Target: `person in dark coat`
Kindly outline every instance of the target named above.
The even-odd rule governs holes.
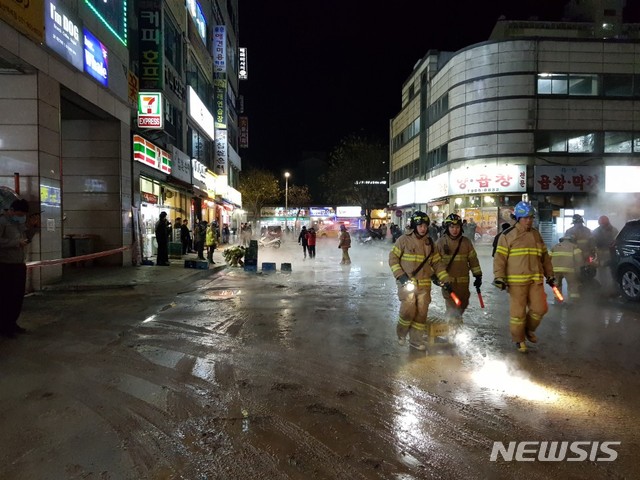
[[[191,234],[189,229],[187,220],[185,219],[182,223],[180,230],[180,236],[182,247],[182,253],[183,255],[187,254],[190,249],[191,241]]]
[[[501,224],[501,231],[494,237],[493,244],[492,257],[495,257],[495,253],[498,245],[499,238],[502,234],[507,229],[512,225],[506,222]]]
[[[168,247],[169,237],[171,233],[171,226],[167,219],[167,212],[161,212],[158,220],[155,225],[155,234],[158,247],[157,254],[157,266],[169,266],[170,264],[168,258]]]
[[[307,231],[306,226],[302,226],[302,228],[298,238],[298,243],[303,246],[302,247],[305,260],[307,256],[308,243],[307,240]]]

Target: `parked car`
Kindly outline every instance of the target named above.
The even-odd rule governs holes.
[[[640,301],[640,220],[633,220],[627,222],[619,233],[611,247],[611,273],[623,296],[629,300],[636,301]]]

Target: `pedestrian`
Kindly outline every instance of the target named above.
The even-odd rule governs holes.
[[[495,254],[499,239],[499,238],[507,229],[511,227],[511,223],[505,222],[501,224],[501,230],[494,238],[493,242],[492,257],[495,257]]]
[[[382,238],[385,239],[387,235],[387,225],[384,223],[383,222],[380,228],[380,231],[382,235]]]
[[[436,250],[440,255],[450,278],[450,283],[454,293],[458,296],[461,303],[458,307],[451,298],[449,292],[442,291],[446,307],[445,315],[449,322],[455,324],[461,324],[463,314],[468,306],[470,297],[469,280],[469,270],[475,278],[474,287],[480,288],[482,284],[482,273],[476,251],[470,240],[462,235],[462,220],[460,216],[454,213],[447,216],[443,225],[444,233],[436,243]]]
[[[190,251],[191,237],[190,231],[188,227],[188,222],[185,218],[182,223],[180,230],[180,238],[182,246],[182,254],[185,255]]]
[[[349,254],[349,250],[351,246],[351,238],[349,233],[345,225],[341,223],[340,228],[339,244],[338,246],[342,251],[342,256],[341,265],[350,265],[351,263]]]
[[[308,229],[306,236],[308,253],[310,259],[314,259],[316,255],[316,234],[315,229],[312,227]]]
[[[599,226],[593,232],[593,239],[596,252],[596,256],[598,268],[597,273],[597,277],[602,287],[603,293],[606,295],[612,295],[615,291],[611,274],[610,267],[611,256],[610,251],[610,247],[614,241],[618,234],[618,230],[611,224],[609,218],[604,215],[598,219]]]
[[[304,258],[305,260],[307,256],[307,252],[308,246],[306,235],[307,237],[307,231],[306,226],[302,226],[300,233],[298,237],[298,243],[302,246]]]
[[[201,260],[205,260],[204,253],[205,244],[206,240],[207,222],[205,221],[200,221],[196,226],[194,232],[194,248],[197,254],[197,259]]]
[[[572,236],[575,240],[577,245],[581,250],[585,264],[591,263],[591,258],[595,253],[595,251],[592,234],[591,230],[584,225],[584,221],[582,216],[578,214],[574,214],[572,218],[572,227],[565,232],[565,236]]]
[[[583,257],[581,249],[576,244],[575,238],[570,235],[566,235],[561,238],[557,244],[552,247],[551,254],[553,269],[556,276],[556,284],[559,290],[562,291],[563,278],[567,284],[567,293],[572,302],[580,298],[580,291],[579,287],[580,281],[580,270],[583,265]],[[555,303],[559,303],[556,299]]]
[[[213,260],[213,254],[217,246],[217,242],[216,227],[214,221],[206,228],[205,235],[205,245],[207,248],[207,259],[210,264],[216,264]]]
[[[435,221],[430,224],[428,229],[429,235],[430,239],[431,238],[432,242],[436,243],[438,241],[439,235],[439,229],[437,224]]]
[[[466,235],[469,240],[471,240],[472,244],[475,244],[476,237],[475,236],[476,234],[477,224],[472,217],[466,225],[465,231],[468,231],[468,235]]]
[[[168,258],[168,244],[171,233],[171,226],[167,219],[167,213],[163,211],[159,214],[159,219],[155,225],[155,233],[157,245],[157,255],[156,262],[158,266],[170,266]]]
[[[226,224],[223,224],[222,233],[222,242],[223,244],[227,244],[229,243],[230,235],[230,230],[228,224],[224,223]]]
[[[538,230],[533,228],[534,209],[529,203],[522,201],[515,206],[516,225],[502,233],[499,239],[493,264],[494,278],[493,284],[501,290],[507,289],[510,297],[510,333],[520,353],[526,353],[528,349],[524,338],[533,343],[537,342],[535,332],[548,308],[543,282],[544,277],[551,288],[556,284],[550,255]]]
[[[405,345],[408,335],[410,347],[423,351],[427,349],[423,338],[427,331],[428,321],[428,310],[431,299],[431,278],[435,274],[438,280],[448,292],[452,291],[446,268],[432,241],[427,235],[430,220],[426,213],[416,211],[412,216],[410,222],[411,232],[399,237],[389,254],[389,265],[394,276],[397,281],[397,292],[400,303],[399,315],[396,331],[398,342],[401,346]]]
[[[17,324],[22,308],[26,285],[27,271],[25,260],[25,249],[32,239],[36,228],[26,222],[29,209],[28,202],[22,199],[15,199],[0,218],[0,306],[1,310],[0,317],[0,335],[11,338],[26,331]]]

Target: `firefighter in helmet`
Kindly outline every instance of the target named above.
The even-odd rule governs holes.
[[[582,216],[578,214],[574,214],[572,218],[572,227],[566,230],[565,235],[572,236],[578,246],[581,250],[585,264],[589,262],[589,257],[593,257],[595,254],[594,242],[591,230],[584,225],[584,220]]]
[[[449,322],[457,324],[462,323],[462,315],[468,306],[470,294],[469,287],[469,273],[470,269],[475,278],[474,287],[480,287],[482,283],[482,273],[476,251],[470,239],[463,236],[462,218],[453,212],[444,219],[444,233],[436,243],[436,250],[440,255],[448,273],[453,291],[460,299],[461,303],[458,308],[447,292],[442,291],[446,306],[446,315]]]
[[[510,297],[510,333],[519,351],[525,354],[528,349],[524,338],[533,343],[537,342],[535,331],[548,310],[547,301],[543,283],[545,276],[549,285],[553,287],[556,282],[550,255],[538,230],[532,228],[534,213],[533,207],[529,203],[522,201],[515,206],[514,212],[516,224],[503,232],[499,239],[493,266],[495,278],[493,284],[501,290],[507,289]]]
[[[577,245],[574,237],[566,234],[560,240],[551,250],[551,254],[554,273],[557,275],[557,286],[562,291],[562,281],[566,279],[568,296],[572,300],[576,300],[580,298],[579,281],[580,270],[583,265],[583,255],[581,250]]]
[[[398,238],[389,255],[389,265],[397,283],[400,306],[399,317],[396,331],[399,345],[405,345],[408,334],[410,346],[418,350],[426,350],[426,345],[423,338],[427,330],[427,320],[428,308],[431,301],[431,277],[435,274],[446,290],[451,291],[451,287],[446,269],[428,234],[429,218],[425,212],[416,211],[411,218],[408,232]]]

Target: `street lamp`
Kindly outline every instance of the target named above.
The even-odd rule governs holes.
[[[285,179],[285,234],[287,231],[288,211],[288,180],[290,175],[289,171],[284,173]]]

